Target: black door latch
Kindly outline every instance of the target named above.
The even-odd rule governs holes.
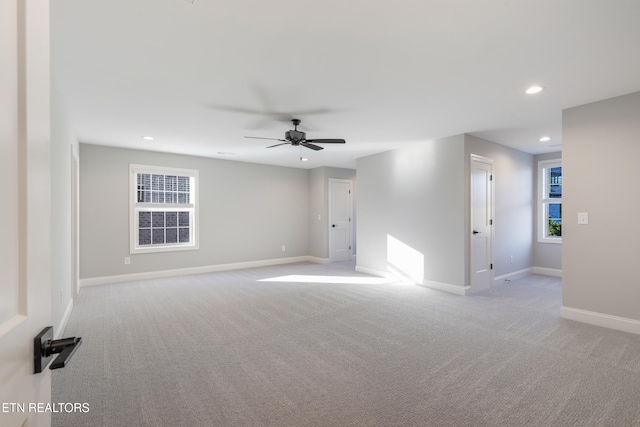
[[[55,369],[64,368],[71,357],[82,343],[82,337],[73,337],[53,340],[53,327],[50,326],[43,329],[34,339],[34,370],[36,374],[42,372],[50,361],[54,354],[58,354],[58,356],[51,365],[49,369]]]

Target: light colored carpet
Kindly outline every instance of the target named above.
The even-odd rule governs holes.
[[[53,402],[88,402],[89,413],[53,414],[53,426],[417,426],[640,426],[640,336],[559,319],[561,280],[552,277],[532,276],[462,298],[419,286],[392,284],[353,271],[353,264],[322,265],[303,263],[220,273],[82,288],[64,336],[83,336],[83,344],[65,369],[53,371]]]

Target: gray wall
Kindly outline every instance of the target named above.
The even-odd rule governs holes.
[[[356,226],[357,222],[356,209],[356,171],[352,169],[337,168],[329,167],[320,167],[309,171],[309,243],[309,255],[319,258],[325,259],[329,259],[328,232],[329,225],[328,222],[329,217],[328,207],[329,187],[328,182],[330,178],[347,179],[353,181],[352,192],[352,198],[354,201],[354,217],[352,218],[353,228],[353,254],[356,255]],[[320,220],[317,219],[320,214]]]
[[[640,92],[564,110],[563,115],[563,180],[565,193],[563,199],[563,306],[578,309],[636,320],[640,320],[640,290],[638,275],[638,245],[640,241],[640,228],[638,222],[640,207],[640,168],[637,163],[640,158]],[[589,225],[577,225],[577,212],[589,212]]]
[[[309,174],[307,170],[153,152],[80,144],[80,262],[82,279],[134,273],[139,273],[242,262],[257,261],[308,255],[309,241]],[[129,255],[129,163],[193,169],[199,170],[200,250]],[[123,265],[126,256],[131,256],[131,265]],[[286,245],[286,252],[281,251],[281,245]]]
[[[57,327],[61,322],[73,296],[72,253],[72,232],[71,228],[72,208],[72,189],[71,154],[73,149],[77,156],[78,150],[78,143],[61,94],[52,81],[51,92],[51,141],[50,145],[51,171],[51,292],[51,302],[52,324]]]
[[[562,244],[548,243],[544,243],[538,242],[538,231],[537,211],[537,197],[538,167],[538,161],[552,159],[562,158],[562,152],[551,153],[536,155],[534,159],[534,196],[534,238],[533,242],[534,246],[534,266],[551,269],[562,270]]]
[[[533,267],[534,161],[532,155],[469,135],[459,135],[363,158],[358,160],[358,266],[385,272],[393,267],[389,259],[387,236],[392,236],[424,256],[424,280],[463,286],[469,285],[469,255],[470,231],[469,225],[470,153],[494,159],[493,167],[495,178],[495,206],[494,275],[501,276]]]
[[[420,254],[424,260],[423,272],[424,280],[465,286],[464,205],[464,136],[460,135],[435,141],[424,142],[410,147],[361,158],[357,162],[358,190],[358,223],[357,227],[358,243],[357,266],[382,271],[396,268],[391,261],[394,255],[388,252],[388,236],[402,243],[408,251],[408,258]]]
[[[494,186],[495,190],[494,201],[495,208],[494,227],[494,276],[497,277],[529,268],[533,266],[533,250],[532,245],[534,216],[534,164],[533,155],[470,135],[465,135],[465,218],[466,230],[465,247],[468,248],[470,243],[469,217],[470,213],[469,201],[470,183],[470,155],[474,154],[493,159]],[[465,254],[468,262],[469,250],[465,250]],[[510,260],[513,255],[513,264]]]

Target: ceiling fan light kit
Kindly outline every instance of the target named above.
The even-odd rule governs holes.
[[[287,140],[294,141],[300,141],[304,139],[305,137],[305,133],[300,131],[294,130],[290,130],[285,133],[285,137]]]

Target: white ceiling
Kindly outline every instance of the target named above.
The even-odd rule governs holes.
[[[80,142],[306,168],[329,166],[354,168],[356,158],[414,143],[464,133],[471,134],[534,154],[560,150],[562,109],[640,90],[640,0],[194,0],[104,0],[55,0],[51,2],[51,59],[54,84],[62,93]],[[299,118],[308,138],[346,138],[346,145],[327,145],[319,152],[290,146],[265,149],[272,141],[243,138],[249,136],[283,138],[291,117]],[[532,83],[547,87],[541,94],[529,96],[522,93]],[[543,134],[553,139],[545,145],[537,140]],[[310,161],[300,163],[301,150]],[[155,137],[153,141],[142,140],[143,134]]]

